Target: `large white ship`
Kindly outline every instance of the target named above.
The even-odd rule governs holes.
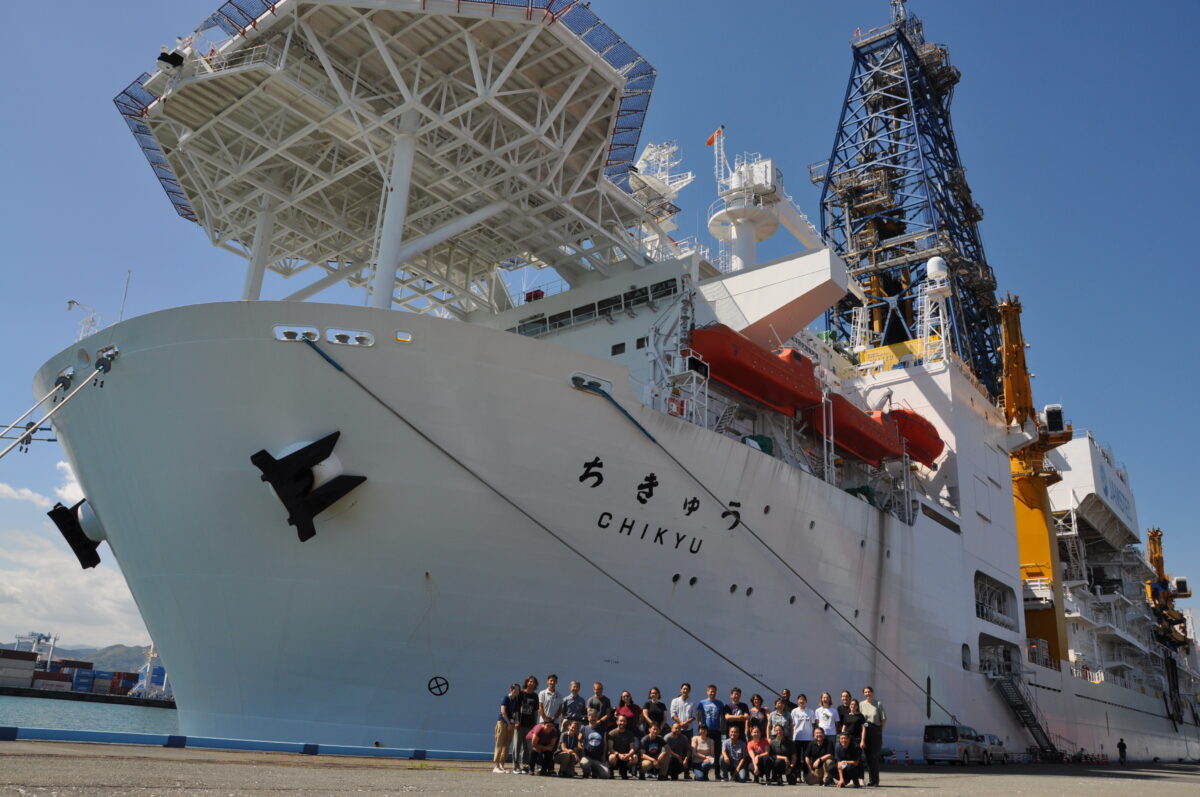
[[[1168,602],[1187,589],[1146,562],[1128,477],[1088,434],[1072,436],[1058,410],[1013,417],[1024,368],[963,323],[966,258],[934,224],[924,236],[916,217],[854,225],[892,190],[864,152],[815,173],[848,232],[822,237],[795,205],[770,157],[724,157],[725,134],[714,133],[719,198],[709,214],[717,251],[672,236],[676,193],[689,181],[672,144],[649,144],[634,164],[655,70],[585,4],[566,0],[392,0],[333,2],[227,3],[116,99],[178,213],[249,262],[240,301],[181,307],[111,325],[50,358],[34,381],[88,499],[54,518],[86,567],[107,540],[170,673],[184,735],[405,748],[442,756],[490,749],[493,710],[508,683],[530,670],[638,691],[686,680],[764,693],[875,688],[890,713],[885,744],[919,759],[924,725],[954,720],[1002,737],[1010,750],[1110,753],[1124,736],[1134,757],[1194,758],[1200,750],[1196,697],[1200,682],[1190,626]],[[875,60],[874,87],[891,95],[895,131],[918,102],[879,46],[919,65],[922,93],[958,75],[900,5],[891,24],[855,38],[855,59]],[[904,252],[912,282],[891,296],[883,266],[863,271],[863,250]],[[782,229],[796,239],[796,255],[758,263],[755,244]],[[515,295],[506,273],[548,268],[562,281]],[[307,301],[340,283],[366,290],[368,307]],[[259,301],[267,270],[297,281],[286,301]],[[371,666],[349,668],[334,640],[350,640]],[[1157,615],[1145,599],[1147,581],[1156,585]],[[1001,331],[994,300],[980,311]],[[827,334],[808,328],[828,315]]]

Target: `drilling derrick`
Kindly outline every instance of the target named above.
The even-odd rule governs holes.
[[[830,159],[809,167],[813,182],[821,185],[821,234],[844,260],[866,297],[849,295],[827,313],[827,327],[858,349],[891,345],[918,338],[918,288],[926,277],[926,263],[936,255],[946,260],[951,290],[945,331],[952,350],[964,361],[994,398],[1001,388],[1000,339],[993,270],[987,264],[977,225],[983,212],[972,198],[953,134],[949,106],[960,73],[949,61],[947,48],[925,40],[921,21],[905,12],[903,0],[893,0],[892,24],[857,35],[852,42],[853,66]]]

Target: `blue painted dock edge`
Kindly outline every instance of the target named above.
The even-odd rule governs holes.
[[[291,753],[309,755],[325,755],[359,757],[378,757],[417,760],[489,761],[492,754],[483,752],[410,749],[300,743],[136,733],[0,726],[0,741],[47,741],[134,745],[182,748]]]

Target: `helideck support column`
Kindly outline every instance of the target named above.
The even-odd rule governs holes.
[[[370,305],[377,308],[391,308],[396,274],[400,261],[398,250],[401,245],[409,195],[410,184],[416,148],[417,111],[409,110],[402,115],[401,129],[392,148],[392,166],[389,182],[389,191],[384,210],[377,263],[372,285]]]
[[[251,258],[247,270],[242,299],[248,301],[259,300],[269,253],[274,224],[274,204],[264,200],[260,205],[256,228],[251,250]]]

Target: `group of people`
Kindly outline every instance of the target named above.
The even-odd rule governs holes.
[[[836,707],[829,692],[822,693],[815,707],[809,708],[807,695],[799,693],[793,703],[789,689],[782,690],[770,709],[760,694],[753,694],[746,705],[740,687],[730,690],[728,703],[717,698],[717,686],[709,684],[704,700],[693,699],[691,685],[685,682],[667,707],[657,686],[651,688],[645,701],[639,705],[628,691],[622,691],[615,707],[600,682],[593,683],[593,694],[585,699],[580,693],[580,682],[572,681],[567,694],[558,691],[558,677],[552,673],[540,693],[538,679],[531,674],[522,685],[513,683],[501,702],[495,730],[494,772],[564,777],[613,778],[718,780],[782,785],[799,783],[841,787],[878,786],[883,732],[888,717],[870,685],[863,688],[861,702],[844,690]],[[511,751],[512,770],[505,768]]]

